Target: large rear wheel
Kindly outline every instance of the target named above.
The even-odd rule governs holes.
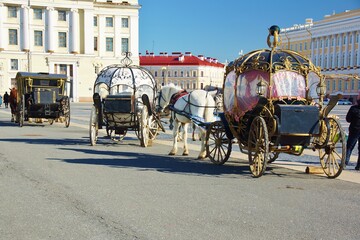
[[[221,165],[225,163],[229,158],[232,150],[232,140],[227,137],[224,125],[221,121],[216,121],[212,123],[211,123],[209,127],[206,132],[206,136],[205,141],[207,155],[212,163],[219,165]]]
[[[142,147],[147,147],[149,144],[151,140],[150,137],[150,123],[151,121],[149,117],[149,113],[147,105],[143,105],[143,106],[139,120],[140,121],[139,125],[140,129],[140,143]]]
[[[89,133],[90,137],[90,142],[92,146],[96,145],[97,140],[98,136],[98,111],[96,107],[94,106],[92,106],[91,114],[90,119],[90,129]]]
[[[64,120],[65,124],[65,127],[68,128],[70,124],[70,100],[68,97],[65,101],[65,105],[63,107],[65,122]]]
[[[265,171],[269,156],[269,143],[267,127],[265,121],[262,117],[258,116],[252,121],[251,125],[248,140],[248,155],[250,170],[254,178],[261,177]]]
[[[319,153],[320,163],[323,169],[325,174],[330,178],[335,178],[339,176],[344,168],[345,163],[346,151],[346,145],[345,134],[338,120],[334,118],[328,118],[328,139],[327,144],[323,147],[319,149]]]

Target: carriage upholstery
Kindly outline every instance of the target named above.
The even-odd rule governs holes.
[[[42,88],[34,88],[34,90],[32,94],[33,100],[34,102],[32,103],[37,104],[45,104],[56,103],[59,99],[59,89],[57,88],[46,89]]]
[[[109,95],[105,98],[103,99],[104,107],[104,113],[130,113],[134,112],[134,96],[130,93],[125,92],[117,95]]]

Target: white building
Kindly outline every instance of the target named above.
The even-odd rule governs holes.
[[[140,6],[137,0],[37,0],[0,0],[0,95],[16,84],[15,79],[17,71],[62,73],[67,74],[71,83],[71,91],[67,94],[75,101],[87,101],[91,100],[96,73],[107,65],[118,64],[123,57],[122,53],[128,51],[132,53],[132,60],[134,64],[139,64],[138,52],[139,34],[139,12]]]
[[[360,90],[360,81],[354,78],[334,77],[340,75],[360,75],[360,9],[350,10],[338,14],[326,15],[323,20],[315,22],[311,19],[306,19],[305,24],[296,24],[288,28],[281,29],[280,35],[282,40],[281,48],[290,49],[299,52],[311,59],[314,64],[320,67],[322,71],[328,78],[326,81],[328,94],[334,94],[338,92],[342,92],[345,98],[350,98],[354,101]]]
[[[177,85],[186,90],[203,89],[207,85],[222,88],[223,84],[225,69],[225,65],[210,57],[205,57],[202,55],[195,56],[190,52],[180,53],[182,52],[173,52],[169,54],[165,52],[161,52],[158,56],[153,53],[146,53],[146,55],[140,55],[140,65],[143,67],[148,69],[154,76],[159,86],[160,85],[165,85],[171,83]]]

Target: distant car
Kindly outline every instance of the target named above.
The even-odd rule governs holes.
[[[337,104],[340,105],[352,105],[352,102],[348,101],[350,100],[344,99],[340,99]]]

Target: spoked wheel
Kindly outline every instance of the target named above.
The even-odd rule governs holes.
[[[326,146],[329,140],[330,135],[328,131],[330,129],[329,120],[330,119],[327,118],[320,120],[319,131],[320,132],[319,136],[314,138],[313,143],[316,148],[321,148]]]
[[[258,116],[252,121],[251,125],[248,140],[248,156],[250,168],[251,174],[252,172],[253,177],[261,177],[265,171],[269,156],[269,142],[267,128],[265,121],[262,117]]]
[[[269,158],[268,163],[271,163],[275,161],[278,157],[280,153],[278,152],[269,152]]]
[[[147,147],[150,141],[150,126],[149,122],[150,122],[148,109],[147,105],[143,105],[143,106],[139,120],[140,120],[140,125],[139,123],[140,131],[140,142],[142,147]]]
[[[232,150],[232,140],[227,137],[224,125],[221,121],[216,121],[212,123],[211,123],[209,127],[206,132],[206,136],[205,141],[207,155],[212,163],[219,165],[221,165],[225,163],[229,158]]]
[[[121,132],[122,133],[116,134],[115,130],[111,129],[109,129],[108,127],[106,128],[107,134],[111,139],[112,140],[116,142],[123,140],[127,133],[127,129],[126,129]]]
[[[96,145],[97,140],[98,136],[98,111],[96,107],[94,106],[92,106],[91,114],[90,119],[90,142],[92,146]]]
[[[19,113],[17,117],[18,123],[21,128],[24,124],[25,114],[25,95],[23,95],[20,102],[19,107]]]
[[[64,123],[65,121],[65,127],[68,128],[70,124],[70,99],[68,98],[64,101],[66,101],[65,105],[63,107],[64,115],[65,119]]]
[[[320,163],[323,169],[325,174],[330,178],[334,178],[338,177],[341,173],[345,165],[346,149],[345,134],[338,120],[334,118],[328,118],[328,124],[329,128],[328,129],[329,134],[327,144],[323,147],[319,149],[319,153]]]
[[[150,115],[149,118],[149,135],[150,140],[155,140],[156,136],[157,136],[159,131],[159,127],[158,122],[157,122],[155,117],[152,115]]]

